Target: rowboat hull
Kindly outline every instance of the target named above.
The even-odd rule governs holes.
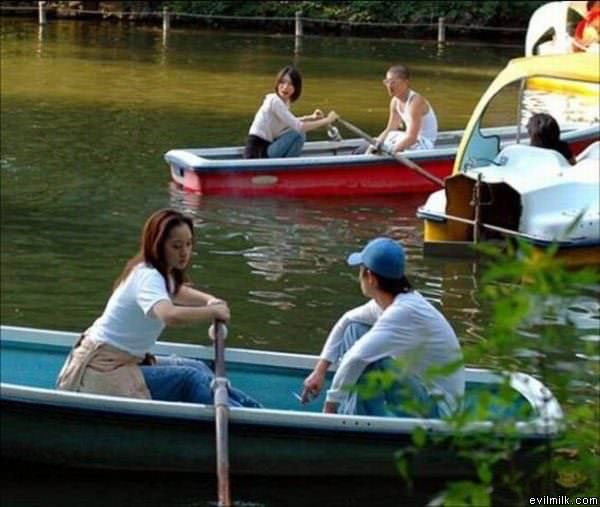
[[[366,155],[353,153],[364,143],[360,138],[341,141],[319,141],[306,143],[301,157],[270,159],[242,159],[243,147],[169,150],[164,156],[168,164],[172,181],[187,191],[202,195],[223,195],[257,197],[280,196],[303,197],[352,196],[387,194],[427,193],[438,189],[437,185],[388,155]],[[433,150],[404,151],[402,155],[441,180],[451,173],[456,153],[463,131],[441,132]],[[484,129],[487,135],[497,135],[502,145],[513,143],[516,135],[516,127],[497,127]],[[566,139],[576,153],[589,143],[589,133],[580,134],[571,128]]]
[[[77,409],[58,408],[40,403],[34,404],[3,400],[1,417],[2,431],[2,457],[9,459],[26,459],[33,462],[77,468],[120,469],[134,471],[160,471],[208,474],[214,474],[216,460],[214,430],[216,425],[211,417],[181,421],[180,417],[174,418],[146,415],[126,416],[120,413]],[[362,432],[343,432],[309,428],[287,428],[272,424],[248,424],[237,420],[232,413],[229,432],[230,462],[231,472],[236,475],[294,476],[362,476],[366,475],[387,476],[397,475],[393,452],[411,444],[410,435],[380,434],[376,438]],[[444,477],[449,474],[445,467],[451,460],[456,467],[456,458],[438,449],[434,462],[419,474],[434,477]],[[454,471],[459,475],[465,475],[469,472],[465,463],[460,469]],[[440,467],[435,466],[436,461],[441,463]]]
[[[247,160],[241,158],[242,147],[190,150],[170,150],[165,156],[173,181],[187,191],[203,195],[227,195],[256,197],[279,196],[300,197],[351,196],[405,193],[421,193],[434,190],[437,186],[389,156],[355,154],[351,153],[360,146],[362,141],[357,139],[338,142],[308,142],[301,157],[290,158]],[[422,152],[406,153],[413,160],[435,176],[442,178],[450,174],[457,143],[455,139],[453,146]]]
[[[224,174],[220,172],[204,172],[186,169],[175,163],[170,164],[171,178],[184,189],[203,195],[227,195],[257,197],[276,196],[301,197],[349,196],[405,193],[423,193],[436,189],[436,185],[392,159],[391,160],[347,161],[334,164],[316,166],[307,164],[294,167],[284,165],[261,167],[256,167],[251,170],[232,170]],[[443,178],[451,172],[453,159],[450,155],[436,160],[429,160],[422,164],[423,168],[438,178]]]
[[[215,469],[214,407],[210,406],[123,398],[57,391],[51,387],[72,342],[77,338],[76,334],[2,326],[2,374],[0,419],[2,457],[6,459],[81,468],[186,472],[213,474]],[[412,444],[412,432],[417,425],[439,436],[448,435],[447,422],[438,420],[360,416],[325,415],[319,412],[320,402],[302,406],[292,395],[317,358],[310,356],[229,349],[227,370],[230,380],[263,402],[265,409],[234,408],[230,410],[230,471],[235,475],[298,476],[397,476],[393,453]],[[533,462],[534,454],[528,451],[557,434],[562,413],[549,391],[533,378],[518,373],[514,378],[515,391],[520,393],[519,407],[531,405],[530,419],[517,422],[524,462]],[[416,477],[442,477],[465,476],[471,468],[442,443],[421,452],[415,467]],[[474,394],[498,385],[499,378],[487,370],[467,370],[468,390]],[[159,343],[155,352],[210,359],[211,349],[199,346]],[[492,432],[492,422],[475,421],[466,431]],[[540,402],[550,395],[550,402]]]

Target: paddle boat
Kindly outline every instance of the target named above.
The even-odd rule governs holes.
[[[445,180],[445,188],[430,195],[425,204],[418,209],[417,216],[424,219],[424,252],[429,253],[451,254],[468,251],[464,244],[501,237],[520,238],[542,249],[556,243],[568,262],[574,264],[600,262],[599,151],[600,126],[597,122],[599,77],[600,71],[596,55],[580,53],[571,55],[522,58],[511,61],[490,86],[476,107],[468,124],[455,161],[452,175]],[[516,144],[502,146],[499,137],[488,135],[480,129],[491,102],[507,87],[523,91],[525,81],[539,76],[548,77],[557,80],[595,85],[596,95],[590,99],[589,108],[595,120],[588,128],[588,146],[582,145],[573,166],[560,154],[553,150],[529,146],[526,139],[517,138]],[[519,125],[527,119],[517,106]],[[521,105],[521,97],[516,97],[517,103]]]
[[[595,30],[594,21],[600,14],[593,10],[588,13],[587,6],[587,1],[556,1],[545,4],[536,9],[530,18],[526,34],[525,51],[525,56],[560,54],[566,54],[580,51],[598,53],[600,40],[594,38],[591,31]]]
[[[0,405],[1,451],[3,459],[64,467],[183,472],[214,474],[216,460],[214,407],[196,404],[135,399],[61,391],[54,389],[56,377],[78,335],[74,333],[8,326],[0,328]],[[233,475],[266,476],[397,476],[393,452],[413,444],[411,434],[416,427],[424,428],[429,435],[446,436],[451,430],[448,422],[434,419],[331,415],[321,413],[322,398],[303,406],[296,397],[303,381],[317,360],[316,356],[231,348],[226,351],[226,373],[231,382],[262,402],[265,408],[231,408],[229,415],[229,442],[230,470]],[[530,375],[515,373],[510,375],[511,402],[501,404],[499,391],[506,388],[501,375],[484,369],[467,369],[465,410],[480,414],[475,405],[479,396],[490,400],[487,416],[477,416],[460,430],[463,434],[487,435],[496,441],[503,429],[496,422],[515,421],[510,435],[517,438],[520,447],[518,464],[533,463],[541,456],[535,450],[562,431],[563,412],[557,401],[544,385]],[[448,446],[439,444],[423,451],[421,466],[415,465],[415,477],[447,477],[468,474],[470,469]],[[157,354],[173,354],[212,361],[214,348],[197,345],[159,342],[153,351]]]
[[[577,52],[588,52],[598,54],[600,50],[600,34],[597,27],[600,17],[600,8],[587,12],[587,1],[577,1],[558,1],[550,2],[541,6],[532,14],[527,29],[525,47],[525,56],[546,55],[559,55]],[[571,93],[587,95],[592,95],[597,92],[594,83],[557,81],[548,77],[536,77],[529,80],[527,84],[528,89],[560,93]]]
[[[243,147],[231,147],[169,150],[164,157],[169,166],[172,180],[183,189],[201,195],[320,197],[333,196],[355,196],[376,194],[425,193],[440,188],[437,184],[426,178],[392,156],[384,154],[356,154],[357,149],[365,144],[363,138],[306,142],[300,158],[242,159]],[[459,142],[463,135],[463,130],[441,132],[433,150],[403,151],[402,156],[418,165],[436,180],[450,175]],[[580,130],[578,125],[564,125],[563,136],[576,152],[582,143],[586,143],[590,131]],[[517,127],[503,126],[486,129],[487,135],[498,137],[504,146],[515,142]]]

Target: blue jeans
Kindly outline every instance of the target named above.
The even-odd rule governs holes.
[[[156,356],[157,363],[153,365],[144,365],[140,366],[147,386],[150,392],[152,399],[166,401],[176,401],[207,404],[213,404],[213,392],[211,388],[211,383],[215,375],[203,361],[172,356]],[[235,407],[246,407],[261,408],[261,404],[238,389],[229,387],[229,405]]]
[[[391,371],[397,374],[396,379],[390,387],[375,393],[367,399],[363,396],[355,396],[355,400],[350,399],[348,404],[349,410],[360,415],[368,415],[402,417],[416,417],[436,418],[441,416],[436,402],[430,395],[421,379],[416,375],[402,373],[396,366],[394,361],[390,356],[369,364],[359,378],[358,385],[367,384],[367,377],[370,372],[381,371]],[[351,322],[344,331],[342,348],[339,352],[343,354],[370,329],[369,325],[359,322]]]
[[[306,134],[293,130],[287,130],[270,144],[267,149],[267,154],[268,158],[295,157],[300,155],[306,138]]]
[[[440,414],[437,404],[432,398],[420,378],[415,375],[403,375],[399,373],[398,378],[389,388],[376,393],[374,397],[364,398],[358,397],[356,408],[357,414],[398,417],[412,417],[439,418]],[[371,372],[379,371],[384,372],[397,371],[393,358],[385,358],[369,365],[359,379],[359,383],[366,383],[366,375]]]

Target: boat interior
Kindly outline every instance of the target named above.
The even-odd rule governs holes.
[[[248,351],[231,350],[227,363],[227,375],[231,383],[257,399],[268,409],[302,412],[321,412],[323,396],[303,406],[298,399],[304,378],[311,370],[309,366],[314,364],[315,357],[254,351],[248,358]],[[70,350],[70,346],[54,344],[33,344],[29,342],[13,341],[3,338],[1,342],[1,383],[36,388],[54,390],[56,378]],[[497,376],[485,370],[468,370],[465,403],[466,412],[476,420],[516,418],[520,421],[529,421],[539,416],[521,389],[508,389]],[[209,357],[213,350],[205,346],[163,345],[164,352],[201,351],[201,355],[212,366]],[[505,397],[506,389],[510,390],[510,397]]]
[[[306,142],[300,157],[280,159],[243,159],[243,146],[171,150],[165,154],[165,159],[173,168],[192,169],[200,172],[218,170],[245,169],[249,170],[271,168],[281,169],[283,159],[286,168],[303,167],[311,165],[347,163],[352,164],[377,163],[389,156],[383,157],[379,154],[364,154],[369,144],[361,138],[315,141]],[[416,163],[427,163],[437,159],[453,160],[464,131],[441,131],[433,149],[429,150],[408,150],[401,154]],[[515,126],[481,128],[482,146],[488,146],[484,153],[497,153],[499,149],[514,143],[517,136],[517,130]],[[572,124],[564,126],[561,136],[567,142],[588,138],[596,133],[597,128]],[[528,141],[521,131],[520,136],[522,142]],[[481,156],[485,158],[483,151]]]
[[[305,143],[301,157],[311,158],[316,157],[346,156],[350,155],[368,158],[373,158],[378,155],[363,155],[370,143],[360,138],[351,139],[312,141]],[[454,153],[461,140],[463,132],[462,130],[440,132],[432,150],[408,150],[402,154],[414,160],[431,157],[433,155],[443,155],[447,153]],[[210,160],[223,160],[242,159],[244,148],[240,147],[206,148],[179,150],[172,150],[179,152],[184,151],[201,159]],[[482,129],[484,134],[496,137],[503,146],[514,141],[516,134],[516,127],[511,126]],[[570,126],[562,132],[572,132],[577,130],[576,126]]]

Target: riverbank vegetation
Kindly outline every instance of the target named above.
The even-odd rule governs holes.
[[[104,19],[123,19],[135,22],[156,22],[164,7],[172,14],[171,24],[208,26],[221,29],[242,28],[273,32],[288,31],[298,11],[306,21],[306,33],[326,35],[353,35],[425,38],[434,35],[440,17],[444,18],[447,28],[455,36],[504,41],[521,37],[534,10],[546,1],[500,0],[471,1],[381,0],[368,1],[358,0],[332,2],[312,1],[235,1],[231,0],[213,1],[176,0],[166,1],[115,1],[107,2],[86,0],[82,1],[50,1],[47,5],[52,15],[69,17],[76,16],[92,16],[92,12],[101,12]],[[12,6],[37,8],[37,1],[3,1],[4,9]]]

